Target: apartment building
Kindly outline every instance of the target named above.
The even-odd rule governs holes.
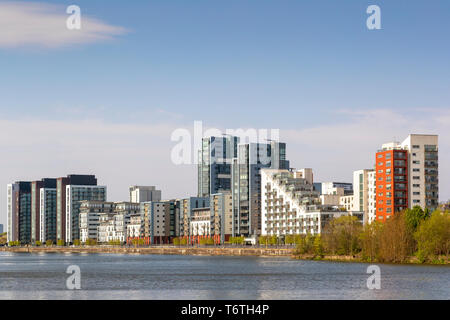
[[[262,208],[262,235],[272,235],[281,236],[297,234],[320,234],[325,224],[331,219],[343,215],[350,214],[343,211],[337,206],[322,205],[321,202],[319,192],[315,190],[312,181],[309,181],[294,171],[275,169],[262,169],[261,174],[263,193],[261,194]],[[358,216],[362,220],[362,217]]]
[[[134,214],[130,215],[130,219],[128,224],[127,227],[127,239],[129,243],[129,239],[134,239],[143,237],[142,232],[142,218],[140,213],[138,214]]]
[[[23,244],[31,244],[31,182],[21,181],[7,185],[7,241],[19,241]]]
[[[198,197],[207,197],[211,194],[217,193],[221,191],[231,191],[231,167],[232,159],[237,157],[237,148],[239,141],[239,137],[229,136],[217,137],[216,136],[202,138],[202,145],[200,150],[198,150]]]
[[[86,200],[91,200],[106,201],[106,187],[100,187],[98,191],[94,193],[92,187],[97,187],[97,178],[93,175],[69,175],[66,177],[61,177],[56,179],[56,189],[57,224],[56,235],[57,241],[62,240],[69,244],[72,240],[72,234],[75,228],[75,239],[79,239],[78,212],[79,214],[79,201]],[[74,191],[76,196],[69,198],[70,194],[67,189],[68,186],[81,186],[82,187]],[[69,187],[69,191],[73,189]],[[96,197],[92,197],[95,193]],[[74,221],[71,220],[73,216]]]
[[[408,190],[409,194],[408,199],[408,204],[411,208],[418,205],[423,208],[427,208],[433,211],[439,206],[439,182],[438,177],[439,173],[438,156],[438,135],[414,134],[410,134],[399,146],[407,151],[408,159],[408,174],[409,172]]]
[[[289,161],[286,160],[286,143],[271,141],[268,143],[246,143],[238,145],[238,157],[233,159],[232,170],[232,178],[233,216],[233,236],[256,237],[261,234],[261,177],[260,170],[264,168],[279,169],[289,169]]]
[[[381,145],[383,148],[376,153],[376,219],[382,222],[391,217],[396,212],[402,211],[408,207],[409,184],[408,179],[408,152],[394,142]]]
[[[355,211],[364,212],[364,224],[374,220],[375,204],[376,172],[372,169],[362,169],[353,172],[353,205],[350,210]]]
[[[207,208],[196,208],[192,210],[192,214],[190,222],[190,229],[189,233],[191,238],[199,236],[210,237],[211,235],[211,212],[209,207]]]
[[[65,239],[66,243],[71,243],[75,240],[80,240],[80,223],[79,225],[80,202],[84,200],[106,201],[106,186],[80,185],[66,185],[66,235]]]
[[[126,239],[127,230],[126,223],[126,217],[124,214],[110,213],[103,213],[99,215],[98,236],[98,243],[108,243],[111,241],[119,241],[120,243],[124,243]]]
[[[52,243],[56,243],[57,238],[56,237],[57,220],[56,216],[57,212],[56,207],[56,188],[50,187],[41,187],[39,193],[40,193],[39,198],[40,205],[39,208],[39,239],[37,239],[43,243],[47,241],[52,241]],[[56,179],[55,182],[52,186],[56,186]]]
[[[216,243],[223,243],[228,240],[232,236],[233,228],[233,205],[232,196],[231,192],[222,192],[224,193],[212,194],[210,200],[210,225],[211,229],[210,234],[213,236]]]
[[[52,190],[56,191],[56,179],[46,178],[39,181],[35,181],[31,182],[31,243],[35,243],[41,240],[41,233],[44,232],[43,227],[41,231],[41,212],[40,213],[41,203],[40,199],[41,193],[41,188]],[[53,203],[48,203],[48,209],[54,207]],[[43,212],[42,215],[43,220],[45,220],[45,212]],[[55,200],[55,198],[51,197],[46,200]],[[44,223],[46,221],[42,221]]]
[[[202,208],[209,208],[210,204],[210,197],[208,196],[206,197],[191,197],[180,200],[180,210],[179,215],[180,213],[179,224],[180,224],[179,229],[179,236],[184,237],[190,237],[190,223],[192,215],[193,209]]]
[[[130,186],[129,188],[130,198],[130,202],[135,203],[147,202],[152,201],[160,201],[161,199],[161,194],[162,194],[161,190],[157,190],[155,186]]]
[[[110,214],[111,216],[114,212],[114,203],[110,202],[87,200],[80,201],[79,225],[80,227],[80,241],[83,243],[87,242],[88,239],[92,240],[99,241],[99,232],[98,228],[100,224],[100,216]]]

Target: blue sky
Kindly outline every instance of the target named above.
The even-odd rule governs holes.
[[[106,41],[48,46],[39,44],[39,40],[14,46],[2,45],[2,38],[17,31],[0,19],[0,113],[4,128],[16,128],[24,120],[39,130],[43,126],[64,128],[65,123],[96,121],[97,127],[109,128],[91,135],[103,135],[91,149],[106,152],[113,147],[120,151],[126,148],[130,130],[120,133],[125,128],[142,128],[147,136],[130,153],[154,148],[153,143],[170,143],[170,127],[191,127],[194,120],[202,120],[206,125],[222,128],[248,127],[263,128],[280,128],[292,142],[291,154],[298,166],[312,166],[321,180],[350,180],[352,170],[373,166],[371,151],[394,136],[401,140],[409,133],[435,133],[440,135],[441,151],[441,200],[450,198],[450,186],[442,173],[450,173],[446,161],[448,141],[450,86],[450,1],[358,1],[243,0],[211,1],[123,1],[87,0],[82,1],[15,1],[20,6],[39,5],[66,19],[65,8],[73,3],[81,7],[82,19],[95,19],[105,25],[123,28],[121,32]],[[55,149],[50,137],[59,134],[55,130],[32,145],[47,150],[38,166],[24,160],[21,167],[12,165],[19,152],[6,137],[0,146],[9,152],[0,173],[2,185],[34,173],[33,177],[61,175],[77,170],[103,170],[95,156],[90,162],[76,161],[62,153],[63,148],[84,151],[83,143],[75,143],[78,133],[68,133]],[[171,170],[165,163],[168,158],[161,157],[150,165],[143,183],[163,185],[171,196],[195,191],[195,167],[189,168],[189,175],[181,176],[181,184],[158,175],[161,169]],[[329,163],[343,161],[337,149],[325,163],[327,145],[335,148],[336,142],[325,138],[342,133],[342,149],[346,149],[345,139],[360,136],[354,147],[368,152],[356,162],[343,164],[345,172],[331,172]],[[138,183],[139,172],[119,175],[116,168],[124,163],[105,162],[112,167],[99,177],[113,186],[115,198],[126,198],[127,184]],[[372,4],[380,5],[382,30],[368,30],[366,8]],[[40,135],[24,128],[17,138],[26,152],[31,136]],[[144,130],[148,127],[165,126],[168,137],[161,139]],[[106,138],[105,131],[118,133],[116,145]],[[129,167],[135,166],[133,157],[128,157]],[[311,145],[300,137],[313,137]]]
[[[387,108],[399,110],[428,107],[447,108],[450,66],[448,33],[450,29],[450,2],[444,1],[281,1],[133,1],[131,5],[125,1],[75,1],[82,8],[82,13],[130,30],[127,34],[105,43],[72,46],[50,50],[39,48],[17,48],[1,51],[2,116],[11,117],[26,115],[44,117],[65,117],[64,108],[106,111],[104,118],[113,121],[137,120],[132,115],[160,109],[194,119],[217,121],[217,115],[221,114],[219,124],[249,126],[299,126],[298,118],[294,121],[287,120],[282,113],[266,116],[274,108],[302,116],[300,125],[319,122],[327,123],[337,120],[336,109],[354,109]],[[382,14],[382,30],[370,31],[366,28],[366,7],[374,2],[380,6]],[[51,1],[59,5],[70,5],[74,1]],[[234,113],[222,113],[223,108],[240,113],[238,118]]]

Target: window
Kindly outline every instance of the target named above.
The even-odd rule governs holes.
[[[413,180],[418,180],[421,178],[418,176],[413,176]]]
[[[421,147],[418,145],[413,145],[412,148],[414,149],[418,149]]]
[[[391,165],[391,161],[387,161],[386,164],[387,167],[390,167]]]
[[[413,164],[420,164],[420,161],[418,160],[413,160]]]
[[[383,162],[379,162],[378,165],[381,166],[383,165]]]
[[[413,168],[413,172],[420,172],[420,169],[418,168]]]
[[[383,158],[383,154],[378,154],[378,158]]]

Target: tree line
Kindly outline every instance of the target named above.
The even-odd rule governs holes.
[[[333,219],[325,226],[320,235],[309,235],[295,236],[284,240],[294,241],[297,247],[295,252],[300,255],[309,254],[319,257],[326,255],[344,255],[357,257],[364,261],[373,262],[404,263],[415,257],[417,261],[422,263],[426,262],[441,263],[448,259],[450,248],[450,212],[438,210],[430,213],[427,209],[423,210],[418,206],[414,207],[395,214],[383,223],[376,221],[364,226],[354,216],[343,216]],[[271,238],[271,244],[277,241]]]

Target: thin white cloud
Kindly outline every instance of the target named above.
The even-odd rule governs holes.
[[[60,5],[56,5],[44,3],[35,3],[20,1],[7,1],[0,3],[0,47],[10,48],[34,46],[52,48],[74,45],[92,43],[101,41],[110,40],[117,36],[125,34],[128,31],[123,27],[111,25],[97,19],[90,17],[83,13],[83,8],[81,7],[81,30],[69,30],[65,24],[69,16],[66,12],[66,7]]]

